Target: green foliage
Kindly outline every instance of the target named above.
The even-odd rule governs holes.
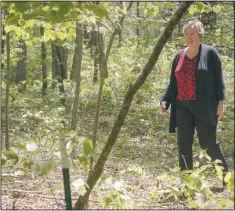
[[[37,162],[36,165],[36,171],[40,176],[43,175],[47,174],[54,166],[54,162],[50,161],[51,162]]]
[[[122,182],[123,181],[118,181],[115,177],[111,176],[109,176],[101,181],[99,185],[101,189],[106,190],[108,190],[105,195],[100,202],[100,204],[103,208],[116,209],[129,209],[133,208],[133,202],[129,196],[128,197],[127,191],[125,187]]]
[[[199,167],[197,163],[196,164],[194,170],[186,170],[180,171],[179,167],[175,167],[174,169],[170,169],[169,173],[164,173],[156,178],[156,186],[152,193],[152,199],[157,201],[168,200],[182,200],[187,202],[189,207],[198,208],[205,208],[205,204],[209,201],[214,200],[215,194],[210,190],[210,186],[206,180],[206,175],[209,171],[211,174],[211,170],[214,166],[216,174],[213,176],[217,176],[219,180],[223,181],[222,167],[217,164],[221,162],[215,161],[211,162],[211,158],[206,154],[206,151],[201,151],[199,155],[199,159],[202,159],[204,157],[208,160],[206,163]],[[230,190],[234,190],[234,180],[231,176],[235,174],[231,172],[228,172],[225,177],[225,181],[227,185]],[[225,208],[230,201],[222,199],[220,206]],[[231,198],[230,196],[230,200],[234,200]]]

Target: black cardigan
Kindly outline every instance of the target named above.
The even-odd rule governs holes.
[[[195,71],[196,87],[196,98],[198,110],[198,114],[200,118],[204,125],[217,125],[217,106],[219,101],[222,101],[226,98],[224,93],[225,89],[222,68],[222,62],[220,56],[214,47],[202,44],[200,44]],[[177,84],[174,72],[178,62],[182,50],[175,55],[173,62],[171,72],[170,81],[164,95],[161,99],[161,103],[165,104],[167,110],[171,103],[170,121],[169,130],[170,134],[175,132],[176,124],[175,112],[176,108]]]

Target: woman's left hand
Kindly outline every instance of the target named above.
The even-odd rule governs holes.
[[[219,101],[217,108],[217,117],[219,121],[221,119],[223,115],[224,109],[223,101]]]

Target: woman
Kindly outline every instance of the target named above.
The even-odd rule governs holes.
[[[221,164],[225,173],[229,170],[219,143],[216,137],[216,129],[218,120],[220,120],[223,115],[224,85],[221,59],[218,53],[214,47],[202,44],[200,42],[204,34],[203,24],[198,20],[192,20],[185,24],[183,28],[184,40],[187,46],[187,47],[177,53],[173,61],[169,85],[160,102],[160,113],[166,113],[171,103],[170,122],[169,132],[171,133],[175,132],[175,128],[177,128],[177,137],[179,152],[179,165],[182,170],[189,169],[193,169],[192,150],[193,138],[195,130],[196,129],[200,145],[203,149],[207,149],[207,153],[213,160],[218,159],[222,161]]]

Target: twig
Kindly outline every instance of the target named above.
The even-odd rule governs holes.
[[[11,191],[16,192],[29,193],[41,193],[41,191],[30,191],[26,190],[14,189],[1,188],[2,191]]]
[[[13,191],[18,192],[31,194],[35,196],[37,196],[43,198],[53,199],[60,200],[64,200],[64,198],[62,197],[58,197],[46,195],[38,194],[36,193],[42,193],[39,191],[31,191],[23,190],[9,189],[3,188],[0,190],[5,191]],[[89,200],[89,201],[94,202],[99,202],[94,200]],[[73,199],[71,200],[78,200],[75,198]]]
[[[100,21],[99,23],[105,26],[109,31],[110,32],[112,33],[112,31],[105,23]]]

